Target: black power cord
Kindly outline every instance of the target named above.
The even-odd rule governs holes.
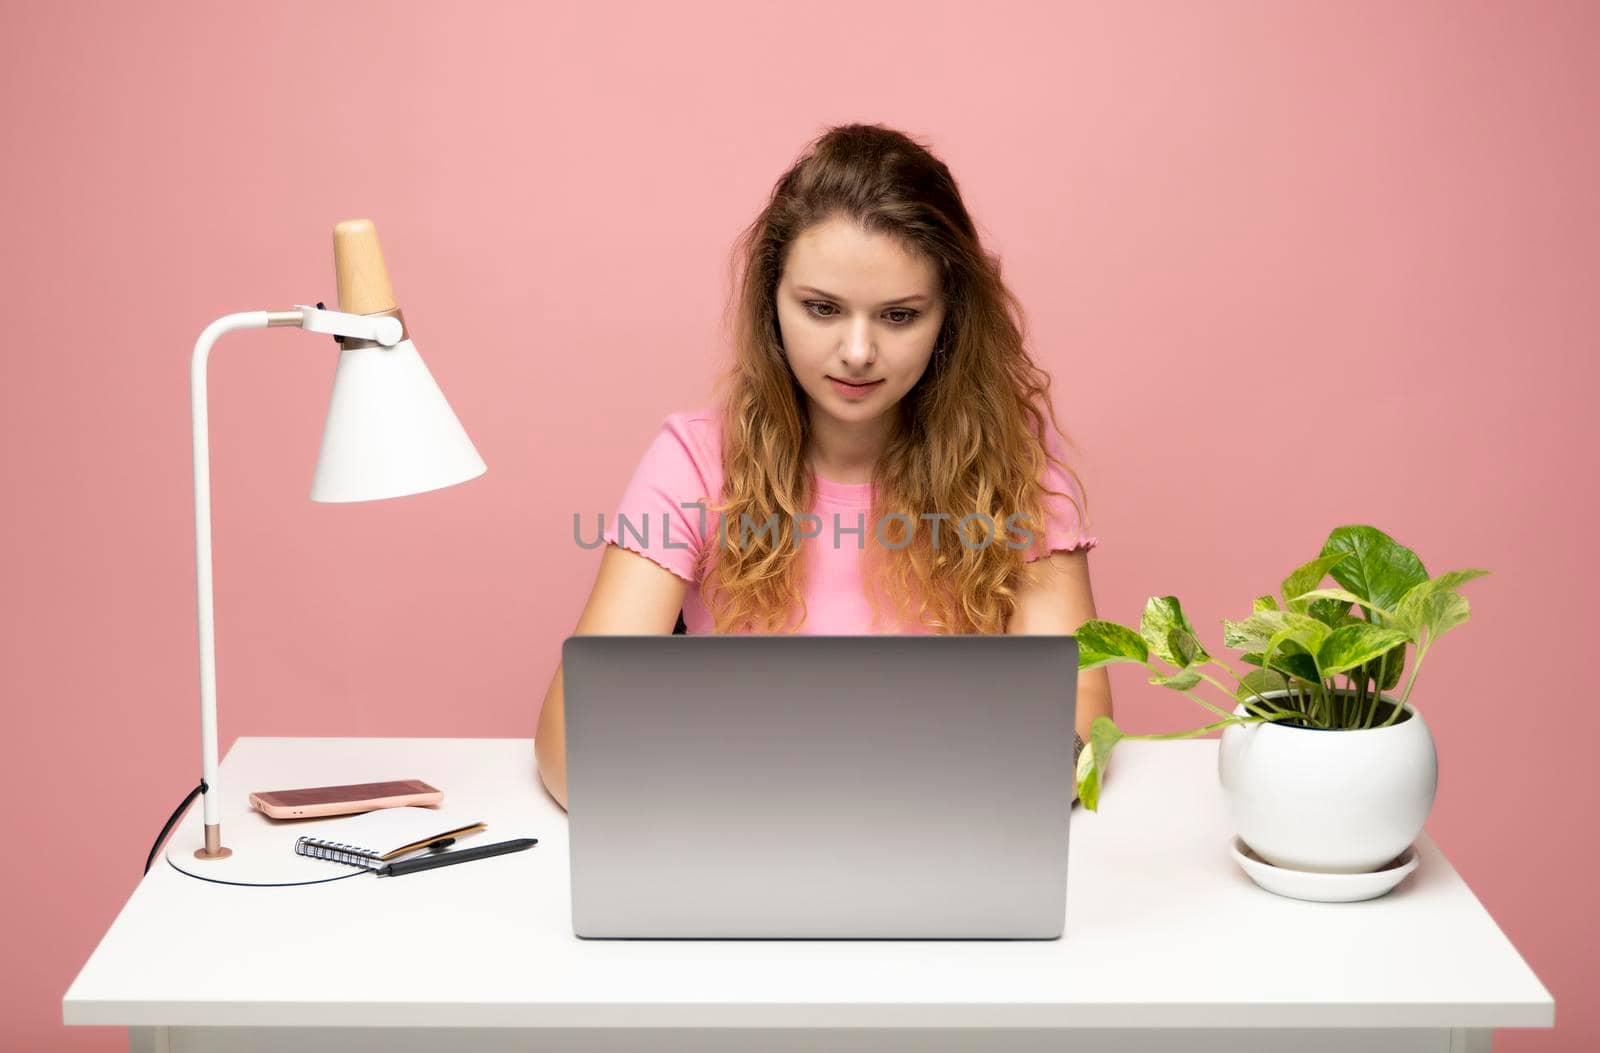
[[[147,874],[161,846],[167,838],[176,822],[195,798],[209,789],[203,778],[199,785],[191,791],[170,817],[153,845],[151,849],[144,868],[144,873]]]

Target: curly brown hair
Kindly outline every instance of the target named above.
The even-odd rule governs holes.
[[[1025,322],[1020,302],[1001,280],[999,259],[985,251],[948,167],[922,144],[880,124],[848,124],[827,129],[777,182],[765,207],[737,239],[730,262],[731,366],[717,381],[724,479],[720,505],[728,543],[706,545],[701,562],[703,595],[717,632],[792,632],[805,618],[795,520],[811,510],[815,495],[808,457],[810,427],[805,395],[784,357],[775,296],[791,242],[813,226],[841,216],[936,263],[947,309],[928,369],[897,405],[891,435],[873,471],[872,517],[902,528],[884,535],[885,547],[866,546],[864,572],[875,627],[880,625],[886,599],[901,619],[914,618],[936,633],[996,633],[1005,631],[1026,566],[1025,548],[983,542],[984,533],[961,532],[967,543],[934,545],[927,531],[913,528],[923,509],[949,512],[952,524],[975,512],[1001,524],[1009,514],[1042,534],[1044,493],[1067,497],[1087,523],[1087,512],[1072,495],[1044,488],[1047,462],[1079,476],[1045,446],[1046,419],[1066,443],[1049,398],[1050,379],[1024,349]],[[779,531],[745,534],[733,524],[768,522],[776,514]]]

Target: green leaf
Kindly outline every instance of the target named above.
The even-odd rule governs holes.
[[[1359,681],[1376,681],[1381,674],[1384,679],[1378,691],[1389,691],[1398,685],[1405,662],[1407,643],[1401,643],[1378,657],[1368,661],[1352,674],[1352,679]]]
[[[1148,646],[1148,650],[1174,666],[1183,668],[1195,663],[1208,661],[1210,657],[1200,644],[1194,629],[1184,614],[1176,596],[1150,597],[1143,613],[1141,624],[1141,636]]]
[[[1287,641],[1292,641],[1299,645],[1307,654],[1316,654],[1322,644],[1334,630],[1307,615],[1290,613],[1283,627],[1273,634],[1268,643],[1267,652],[1269,656]]]
[[[1185,691],[1200,683],[1202,679],[1201,674],[1192,670],[1184,669],[1170,675],[1155,674],[1149,677],[1148,682],[1153,685],[1168,687],[1178,691]]]
[[[1097,810],[1099,792],[1110,756],[1117,742],[1125,736],[1109,717],[1099,716],[1091,723],[1090,736],[1080,754],[1075,774],[1079,798],[1089,812]]]
[[[1295,640],[1291,639],[1283,642],[1281,649],[1272,655],[1268,668],[1275,670],[1310,684],[1321,683],[1314,655]]]
[[[1259,669],[1249,672],[1239,680],[1239,689],[1235,694],[1236,700],[1248,703],[1258,695],[1271,691],[1288,689],[1290,681],[1282,672],[1269,669]]]
[[[1253,647],[1258,640],[1263,645],[1277,633],[1292,626],[1307,627],[1317,624],[1316,619],[1302,613],[1272,609],[1255,611],[1249,618],[1241,622],[1234,622],[1224,619],[1225,632],[1234,637],[1228,641],[1230,647]]]
[[[1289,574],[1282,583],[1282,593],[1285,607],[1290,610],[1305,613],[1310,601],[1301,600],[1302,595],[1316,587],[1334,566],[1352,555],[1347,550],[1324,554],[1304,564]]]
[[[1431,597],[1442,592],[1451,592],[1459,585],[1490,573],[1480,568],[1448,572],[1413,586],[1402,598],[1398,604],[1394,621],[1395,626],[1406,630],[1411,636],[1413,642],[1417,641],[1420,630],[1424,625],[1423,609]]]
[[[1168,647],[1179,660],[1176,664],[1185,668],[1195,663],[1204,664],[1210,657],[1195,636],[1182,628],[1174,628],[1168,632]]]
[[[1428,580],[1428,573],[1414,552],[1377,528],[1364,525],[1346,525],[1333,529],[1323,547],[1322,554],[1347,553],[1352,557],[1334,565],[1329,571],[1338,584],[1385,611],[1393,611],[1403,595],[1416,584]]]
[[[1422,605],[1421,619],[1429,634],[1429,645],[1449,631],[1468,620],[1470,616],[1470,606],[1467,600],[1457,592],[1441,591],[1429,595]]]
[[[1292,642],[1285,645],[1295,651],[1280,650],[1273,655],[1272,666],[1267,669],[1257,671],[1271,671],[1283,676],[1300,680],[1311,686],[1319,683],[1314,657]],[[1264,652],[1250,652],[1241,655],[1241,660],[1253,666],[1263,666]]]
[[[1327,677],[1353,668],[1407,641],[1409,637],[1403,631],[1364,624],[1351,624],[1332,631],[1316,650],[1316,665],[1320,677]]]
[[[1264,648],[1274,629],[1254,620],[1238,621],[1223,619],[1225,646],[1232,648]]]
[[[1423,589],[1427,591],[1454,591],[1461,585],[1481,577],[1489,575],[1490,571],[1479,568],[1472,568],[1443,573],[1418,586],[1414,587],[1412,591]]]
[[[1310,615],[1331,628],[1337,628],[1356,620],[1351,613],[1351,605],[1347,602],[1329,599],[1314,599],[1310,602],[1308,610]]]
[[[1278,605],[1274,597],[1270,595],[1264,595],[1256,598],[1253,602],[1253,612],[1260,612],[1266,610],[1279,610]]]
[[[1247,664],[1266,666],[1312,683],[1318,683],[1314,654],[1316,647],[1334,630],[1309,615],[1291,611],[1260,611],[1244,622],[1231,624],[1232,646],[1255,648],[1241,657]]]
[[[1326,588],[1312,590],[1302,594],[1302,599],[1328,599],[1341,601],[1341,605],[1346,607],[1350,604],[1357,604],[1370,610],[1377,610],[1380,616],[1385,616],[1391,613],[1377,607],[1371,602],[1344,589],[1338,588]]]
[[[1138,634],[1123,626],[1109,621],[1093,619],[1083,623],[1074,634],[1079,646],[1079,670],[1083,671],[1116,662],[1128,661],[1144,663],[1149,659],[1145,642]]]

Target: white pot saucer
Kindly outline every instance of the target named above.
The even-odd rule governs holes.
[[[1376,898],[1389,892],[1417,867],[1418,859],[1415,846],[1408,847],[1401,855],[1377,871],[1362,873],[1330,873],[1288,869],[1269,864],[1256,855],[1238,836],[1231,838],[1230,849],[1233,857],[1252,880],[1262,888],[1285,897],[1318,902],[1352,902]]]

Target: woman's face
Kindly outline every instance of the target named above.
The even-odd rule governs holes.
[[[805,230],[791,243],[777,291],[778,322],[786,357],[813,410],[845,423],[871,422],[894,407],[923,374],[932,355],[945,313],[934,260],[911,253],[887,236],[867,231],[847,219],[834,218]]]

